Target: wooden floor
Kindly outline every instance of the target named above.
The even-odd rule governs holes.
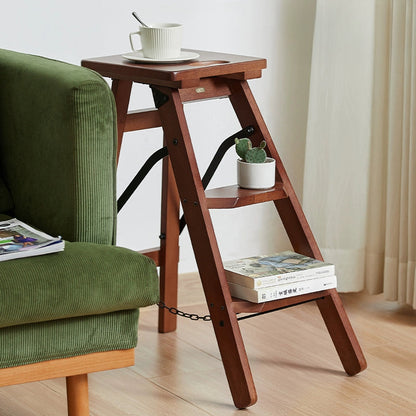
[[[141,312],[136,363],[135,367],[90,375],[90,404],[92,416],[229,416],[233,415],[262,416],[399,416],[416,415],[416,312],[385,301],[379,296],[368,296],[361,294],[349,294],[342,297],[367,359],[369,368],[359,376],[349,377],[345,375],[315,304],[304,305],[240,322],[250,360],[259,398],[257,404],[245,410],[236,410],[233,406],[210,323],[180,318],[177,333],[157,334],[157,311],[154,306]],[[65,385],[63,378],[44,382],[0,388],[0,416],[57,416],[66,414]],[[199,283],[192,275],[181,277],[181,305],[188,312],[206,314]]]

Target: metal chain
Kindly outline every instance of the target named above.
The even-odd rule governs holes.
[[[181,311],[176,308],[172,307],[168,307],[164,302],[160,301],[158,304],[159,308],[163,309],[167,309],[170,313],[192,320],[196,321],[199,320],[207,321],[211,321],[211,317],[210,315],[200,316],[197,314],[191,314]]]

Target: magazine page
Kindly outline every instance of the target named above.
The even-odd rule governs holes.
[[[62,250],[64,243],[60,237],[52,237],[47,234],[37,230],[22,222],[16,219],[5,220],[0,222],[0,261],[20,257],[25,257]],[[55,247],[48,247],[52,245],[58,245]]]

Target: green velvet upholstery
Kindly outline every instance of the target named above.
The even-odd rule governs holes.
[[[151,305],[157,302],[157,276],[153,261],[128,249],[84,242],[72,243],[66,242],[64,252],[3,262],[0,263],[0,328],[15,325],[96,314],[101,314]]]
[[[115,177],[116,139],[115,107],[113,96],[105,81],[97,74],[84,68],[35,56],[0,50],[0,155],[1,175],[12,196],[15,205],[14,216],[27,223],[34,224],[51,235],[59,235],[70,241],[86,241],[110,244],[113,240],[115,229]]]
[[[95,315],[9,327],[0,330],[0,368],[5,368],[34,363],[54,359],[67,358],[90,353],[132,348],[136,347],[139,310],[138,309],[109,313],[110,314]]]
[[[14,206],[12,198],[10,193],[1,177],[0,178],[0,213],[2,213],[11,212]]]
[[[113,95],[106,82],[97,74],[84,68],[44,58],[0,49],[0,220],[14,216],[52,235],[61,235],[67,242],[63,252],[41,256],[0,262],[0,368],[15,366],[96,352],[131,348],[136,346],[139,308],[156,303],[158,299],[158,280],[156,268],[152,260],[131,250],[114,246],[116,227],[116,188],[115,184],[116,134],[116,119]]]

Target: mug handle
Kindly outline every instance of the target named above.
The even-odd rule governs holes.
[[[138,32],[133,32],[129,34],[129,38],[132,51],[134,52],[137,50],[134,48],[133,41],[133,35],[139,35],[139,36],[141,35],[140,31],[136,31]]]

